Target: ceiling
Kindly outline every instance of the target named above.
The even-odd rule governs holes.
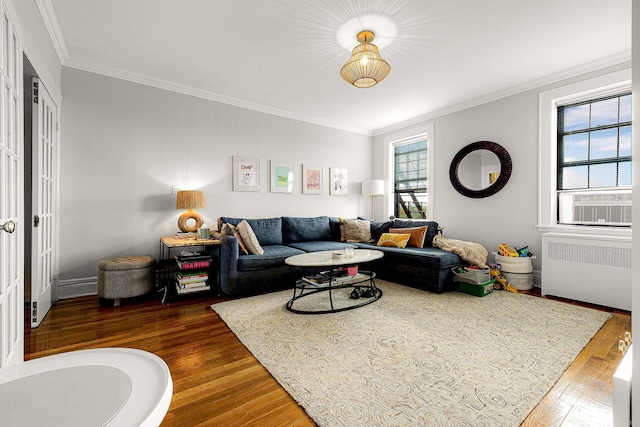
[[[631,58],[631,0],[274,0],[41,0],[56,49],[64,65],[126,79],[273,114],[370,135],[374,135],[398,123],[537,86]],[[382,56],[391,64],[391,75],[371,89],[358,89],[344,82],[339,74],[360,29],[372,29]]]

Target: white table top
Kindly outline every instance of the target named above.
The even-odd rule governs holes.
[[[355,249],[353,257],[347,257],[344,250],[334,250],[313,252],[291,256],[285,259],[285,263],[292,266],[305,267],[314,267],[352,265],[372,261],[383,257],[383,252],[377,250],[361,249]],[[333,258],[333,254],[342,254],[340,258]]]
[[[172,398],[173,387],[170,372],[165,362],[154,354],[140,350],[120,348],[106,348],[70,352],[41,358],[0,369],[0,423],[3,427],[16,426],[159,426],[166,414]]]

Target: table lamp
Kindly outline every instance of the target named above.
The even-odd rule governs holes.
[[[202,215],[194,211],[193,209],[199,209],[206,208],[204,193],[203,191],[193,190],[184,190],[182,191],[178,191],[176,199],[176,209],[188,209],[178,218],[178,227],[183,232],[194,232],[203,225],[204,221]],[[186,223],[191,219],[195,220],[195,225],[190,226]]]
[[[385,184],[384,180],[370,180],[362,182],[362,195],[371,196],[372,204],[372,219],[375,219],[374,210],[374,202],[375,196],[380,195],[384,195],[384,190]]]

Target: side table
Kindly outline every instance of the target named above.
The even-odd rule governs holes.
[[[177,270],[177,265],[174,252],[172,259],[172,251],[181,250],[186,250],[190,251],[198,249],[206,255],[211,258],[207,283],[212,291],[214,289],[219,289],[220,275],[220,248],[221,242],[216,239],[199,239],[194,236],[179,236],[166,236],[160,238],[160,249],[159,260],[162,270],[162,280],[164,287],[163,303],[167,302],[169,295],[178,292],[173,292],[175,283],[174,276]]]

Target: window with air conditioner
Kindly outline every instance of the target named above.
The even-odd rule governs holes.
[[[631,186],[632,182],[631,171],[632,160],[631,145],[631,92],[625,91],[595,98],[571,102],[557,106],[557,172],[558,224],[565,224],[611,226],[631,226]]]

